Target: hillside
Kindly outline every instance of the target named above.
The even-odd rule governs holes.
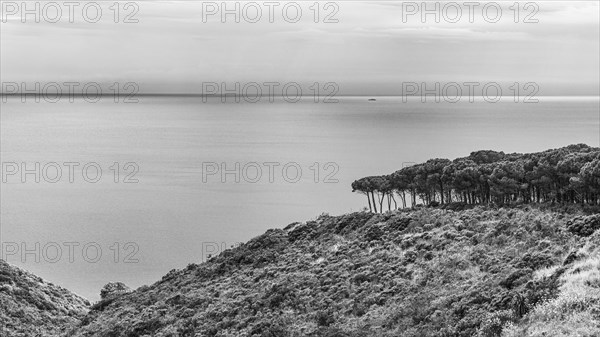
[[[14,337],[57,336],[63,333],[68,327],[78,323],[80,319],[84,317],[89,309],[89,302],[63,288],[53,285],[34,275],[9,265],[0,259],[0,335]]]
[[[284,229],[270,230],[235,249],[230,249],[202,264],[191,264],[183,270],[173,270],[156,283],[96,304],[88,316],[67,336],[395,336],[501,336],[600,336],[600,260],[598,253],[600,218],[596,216],[543,210],[541,206],[523,206],[501,209],[474,205],[469,209],[456,211],[440,208],[421,208],[411,211],[396,211],[380,214],[361,212],[336,217],[323,215],[313,221],[292,224]]]
[[[63,289],[53,286],[34,276],[0,262],[0,328],[4,329],[2,336],[117,336],[320,337],[505,337],[600,336],[600,149],[580,144],[529,154],[478,151],[454,160],[436,159],[404,168],[389,175],[366,177],[352,182],[352,189],[367,196],[365,211],[339,216],[322,215],[314,220],[268,231],[240,246],[226,251],[202,264],[191,264],[183,270],[173,270],[153,285],[132,290],[120,282],[107,284],[101,291],[101,300],[93,305]]]

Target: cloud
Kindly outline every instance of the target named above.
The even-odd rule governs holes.
[[[326,10],[322,2],[315,24],[315,12],[309,8],[313,2],[303,2],[303,18],[296,23],[288,23],[280,16],[271,23],[266,20],[254,24],[243,21],[222,23],[219,15],[212,16],[204,23],[201,3],[186,1],[139,1],[139,11],[135,17],[140,23],[127,24],[104,20],[92,25],[86,22],[30,23],[23,24],[12,19],[2,24],[1,35],[2,78],[6,81],[34,80],[49,81],[66,79],[81,81],[123,79],[139,82],[141,87],[158,87],[157,82],[180,83],[179,90],[201,79],[214,80],[346,81],[354,87],[363,83],[380,83],[382,87],[403,78],[450,80],[458,78],[536,80],[552,83],[572,83],[575,78],[587,84],[598,82],[599,32],[598,3],[586,1],[539,1],[539,10],[534,16],[540,23],[515,23],[510,3],[503,3],[503,18],[493,25],[479,18],[475,23],[423,22],[416,16],[403,23],[401,4],[394,2],[349,1],[335,2],[339,7]],[[323,23],[324,18],[335,12],[336,23]],[[520,20],[530,12],[521,7]]]

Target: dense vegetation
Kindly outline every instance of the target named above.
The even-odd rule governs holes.
[[[538,336],[600,336],[600,261],[599,256],[600,232],[587,233],[587,228],[598,220],[598,216],[557,212],[533,204],[507,208],[477,206],[459,211],[440,208],[423,208],[379,214],[360,212],[336,217],[323,215],[313,221],[292,224],[284,229],[271,230],[239,247],[228,250],[200,265],[192,264],[182,270],[173,270],[157,283],[126,293],[91,311],[70,336],[178,336],[351,337]]]
[[[87,314],[90,305],[88,301],[64,289],[47,282],[34,275],[9,265],[0,259],[0,336],[20,337],[57,336],[61,334],[70,326],[74,325]]]
[[[533,337],[600,336],[600,235],[598,150],[584,145],[574,145],[534,154],[507,154],[491,151],[480,151],[454,161],[436,159],[398,171],[389,176],[363,178],[353,183],[353,188],[367,195],[372,210],[339,216],[323,215],[314,220],[268,231],[238,247],[227,250],[201,264],[191,264],[183,270],[173,270],[153,285],[132,290],[122,283],[109,283],[101,291],[101,301],[90,306],[67,292],[48,285],[40,279],[0,263],[0,328],[8,328],[12,336],[35,336],[35,328],[42,327],[42,336],[176,337],[181,336],[226,337]],[[395,196],[400,196],[403,206],[397,207]],[[427,203],[430,207],[417,207],[418,200]],[[388,212],[383,213],[383,202],[388,204]],[[82,319],[82,309],[90,312]]]
[[[382,212],[387,203],[387,210],[399,208],[395,196],[399,196],[402,208],[406,208],[408,204],[415,206],[419,200],[428,205],[433,205],[457,202],[468,204],[488,204],[492,203],[500,205],[515,203],[547,202],[569,204],[586,204],[597,205],[600,200],[600,149],[579,144],[537,153],[521,154],[509,154],[493,151],[479,151],[471,153],[468,157],[458,158],[452,161],[445,159],[431,159],[424,163],[403,168],[387,176],[370,176],[352,182],[352,190],[366,194],[370,211]]]

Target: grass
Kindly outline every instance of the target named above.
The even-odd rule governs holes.
[[[559,290],[559,295],[540,304],[518,324],[510,324],[506,326],[502,335],[504,337],[535,337],[539,336],[552,337],[572,336],[589,337],[600,336],[600,249],[597,248],[600,241],[600,233],[596,232],[578,252],[582,258],[574,263],[560,278],[561,284]]]

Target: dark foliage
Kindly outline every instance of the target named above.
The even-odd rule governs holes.
[[[352,190],[366,195],[370,211],[381,212],[386,208],[390,210],[410,206],[415,207],[419,201],[434,208],[442,205],[445,209],[464,210],[468,205],[483,204],[495,204],[499,205],[514,204],[545,203],[568,205],[578,204],[596,206],[600,203],[600,149],[579,144],[537,153],[521,154],[508,154],[492,151],[479,151],[471,153],[468,157],[458,158],[452,161],[445,159],[431,159],[424,163],[406,167],[387,176],[370,176],[352,182]],[[587,230],[583,230],[581,235],[589,235]],[[395,197],[400,197],[400,206]]]

